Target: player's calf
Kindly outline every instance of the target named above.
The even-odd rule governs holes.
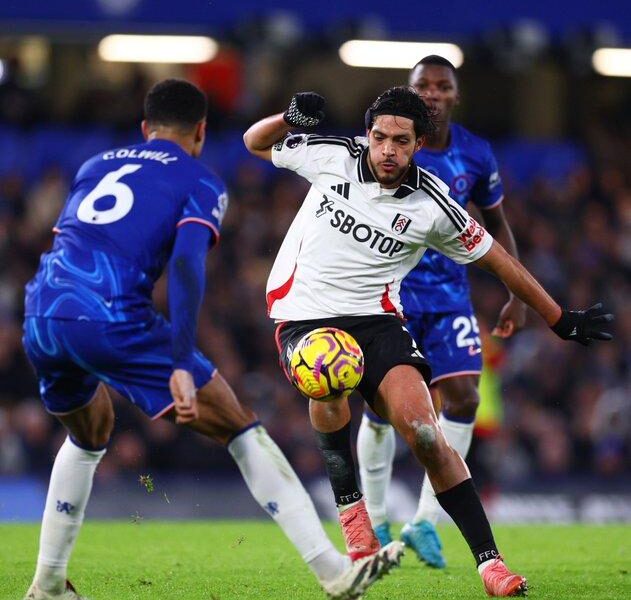
[[[105,385],[100,383],[90,403],[80,409],[65,415],[57,417],[69,432],[73,442],[78,446],[89,451],[97,451],[107,447],[114,425],[115,416],[109,393]]]
[[[224,445],[228,444],[235,435],[251,426],[257,422],[257,418],[254,412],[240,403],[232,389],[220,374],[216,373],[212,379],[197,392],[197,400],[199,415],[197,419],[188,424],[191,428]]]
[[[437,386],[440,391],[440,397],[442,401],[442,409],[443,413],[453,420],[464,422],[474,421],[480,401],[478,390],[479,377],[476,375],[470,375],[466,376],[451,377],[438,381]]]
[[[376,553],[380,549],[380,544],[373,530],[357,480],[354,460],[351,450],[350,410],[346,399],[326,403],[315,401],[310,401],[310,417],[315,430],[316,440],[323,457],[339,514],[340,522],[348,553],[353,561]]]
[[[469,477],[468,469],[457,453],[449,446],[439,425],[433,416],[425,415],[421,411],[413,418],[406,418],[402,421],[394,422],[395,427],[405,440],[415,456],[425,469],[435,489],[439,491],[450,488],[459,483],[464,479]]]

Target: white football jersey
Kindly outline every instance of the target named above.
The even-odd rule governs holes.
[[[369,170],[367,139],[299,134],[287,137],[272,148],[272,160],[275,166],[291,169],[307,179],[312,184],[279,250],[267,283],[268,314],[274,319],[291,321],[354,315],[401,314],[399,291],[401,281],[418,262],[429,246],[463,265],[481,258],[491,247],[493,239],[470,215],[448,196],[448,187],[437,177],[413,164],[405,182],[395,190],[383,189]]]

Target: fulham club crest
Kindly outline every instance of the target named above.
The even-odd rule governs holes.
[[[411,222],[411,219],[399,213],[397,214],[392,222],[392,230],[397,234],[404,234]]]

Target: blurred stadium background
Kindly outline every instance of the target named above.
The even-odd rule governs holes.
[[[479,5],[463,0],[385,6],[375,0],[335,2],[238,0],[234,2],[143,0],[3,0],[0,4],[0,520],[40,520],[50,467],[64,434],[40,404],[35,380],[21,348],[22,291],[52,239],[51,228],[79,163],[102,149],[139,141],[142,99],[150,84],[166,76],[188,77],[207,92],[210,102],[208,145],[203,160],[228,181],[232,197],[220,247],[209,256],[207,293],[198,339],[245,402],[252,405],[310,487],[323,514],[331,515],[332,501],[309,425],[305,401],[286,383],[278,366],[270,321],[265,314],[264,285],[276,251],[306,189],[303,181],[247,156],[240,135],[255,118],[283,109],[294,91],[314,89],[328,98],[327,119],[323,131],[359,134],[365,107],[383,88],[406,81],[407,69],[430,50],[417,50],[396,70],[345,65],[338,51],[343,42],[355,39],[453,43],[464,53],[460,74],[462,101],[456,118],[477,133],[491,139],[507,190],[505,208],[515,231],[522,259],[562,304],[581,308],[600,298],[617,314],[614,342],[587,349],[559,341],[531,314],[527,330],[505,344],[486,338],[483,401],[470,463],[495,521],[631,521],[631,279],[631,58],[592,60],[597,49],[631,47],[631,16],[623,0],[602,3],[491,1]],[[175,517],[260,516],[226,451],[167,423],[151,423],[132,407],[118,401],[115,437],[98,471],[88,516],[129,518],[133,515]],[[211,39],[182,42],[164,54],[165,40],[147,54],[113,62],[116,40],[100,43],[109,34],[193,35]],[[395,465],[395,521],[410,517],[414,509],[422,476],[402,444]],[[493,280],[471,270],[479,322],[490,328],[504,300],[504,291]],[[139,482],[140,475],[151,475],[156,487],[152,495]],[[148,48],[126,40],[122,48],[139,52]],[[165,286],[156,288],[156,301],[164,307]],[[192,52],[187,58],[176,53],[184,48]]]

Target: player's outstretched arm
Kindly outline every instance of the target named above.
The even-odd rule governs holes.
[[[502,204],[486,209],[482,209],[481,213],[484,220],[484,225],[487,230],[513,258],[519,259],[517,247],[512,230],[505,215]],[[502,309],[492,333],[495,337],[507,338],[524,328],[526,320],[526,305],[509,290],[509,299]]]
[[[474,262],[480,267],[496,275],[511,291],[539,314],[557,335],[563,339],[576,341],[584,345],[588,345],[592,339],[603,340],[611,340],[613,336],[604,330],[604,326],[614,320],[613,315],[602,312],[602,305],[598,304],[584,311],[571,311],[563,310],[549,295],[538,282],[519,261],[509,255],[501,245],[494,241],[490,250],[481,258]]]
[[[255,123],[245,132],[243,139],[246,147],[250,153],[265,160],[272,161],[271,152],[273,145],[280,141],[291,131],[295,128],[309,128],[318,125],[324,118],[323,110],[325,102],[323,97],[313,92],[302,92],[294,95],[289,106],[285,112],[267,117]]]
[[[205,225],[194,223],[187,223],[178,229],[173,251],[169,265],[168,291],[170,320],[172,325],[173,373],[170,379],[170,389],[175,405],[177,423],[184,424],[195,420],[198,416],[195,387],[192,375],[194,356],[194,348],[198,316],[202,301],[205,285],[205,261],[211,234],[210,230]]]

